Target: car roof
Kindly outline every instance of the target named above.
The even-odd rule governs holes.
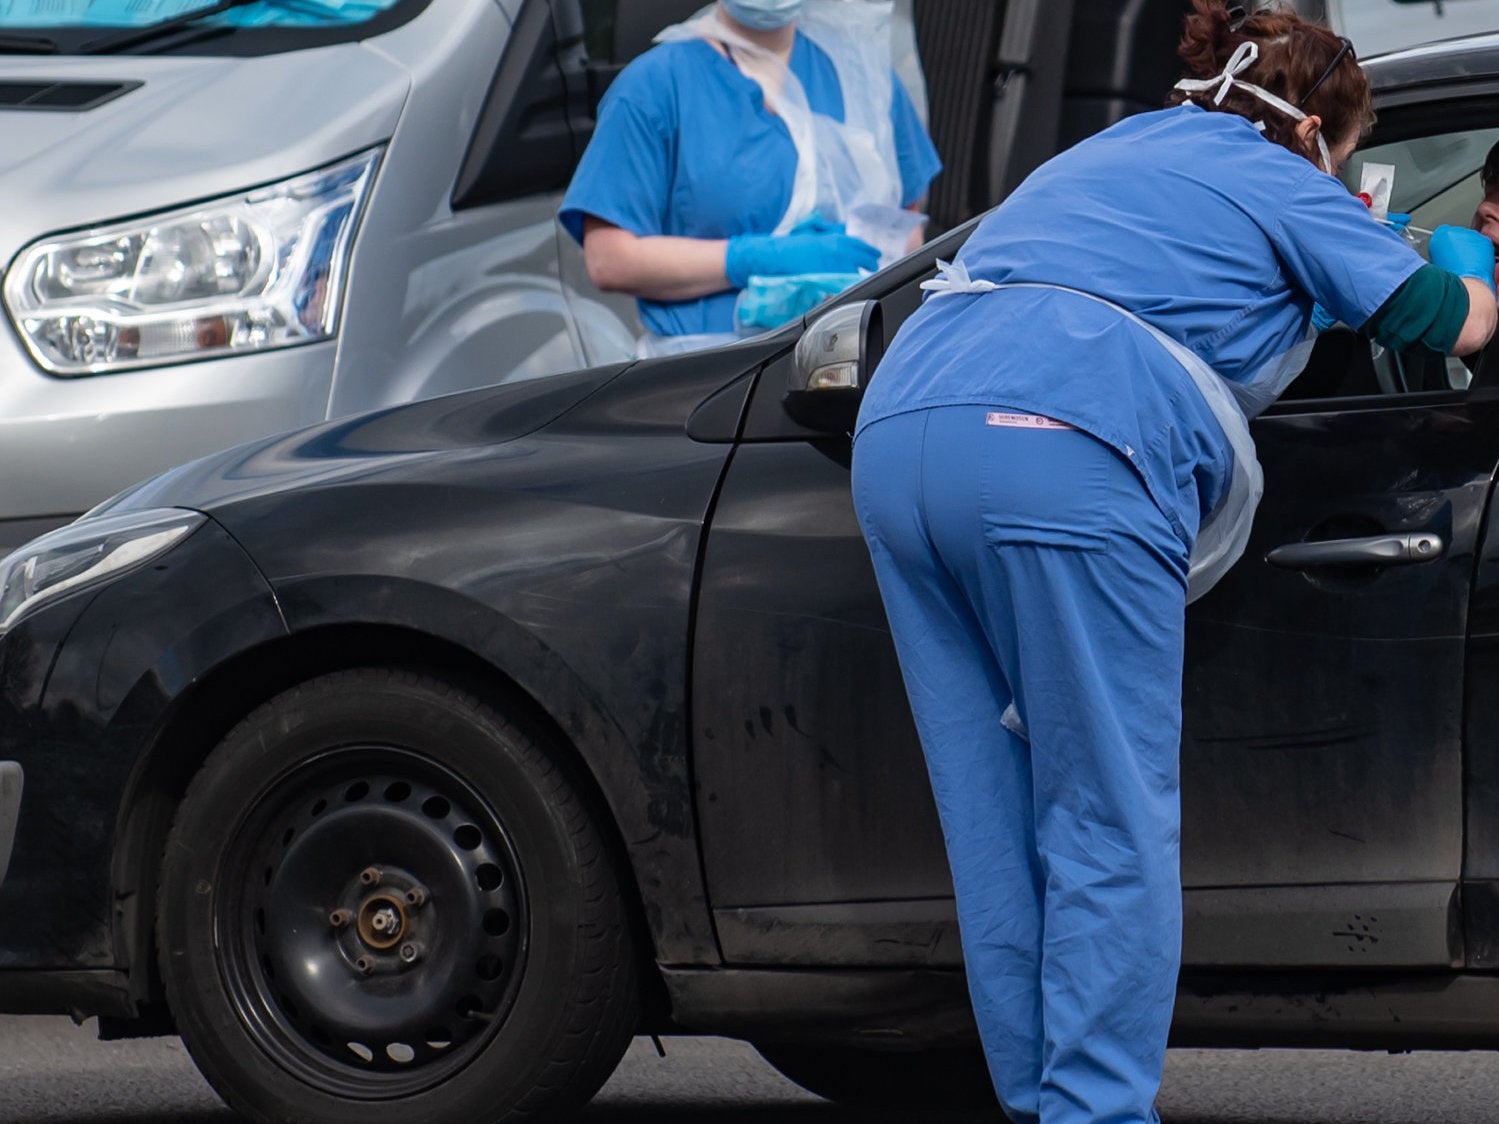
[[[1375,94],[1410,86],[1459,83],[1475,80],[1499,80],[1499,32],[1433,42],[1372,57],[1362,62]]]

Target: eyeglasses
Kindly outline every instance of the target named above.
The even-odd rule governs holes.
[[[1339,36],[1341,46],[1326,69],[1321,75],[1309,88],[1297,104],[1297,108],[1302,108],[1316,91],[1334,72],[1345,57],[1352,57],[1356,62],[1356,56],[1352,42],[1348,38]]]

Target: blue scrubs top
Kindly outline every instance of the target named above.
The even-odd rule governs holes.
[[[1313,299],[1350,325],[1361,326],[1424,261],[1378,222],[1344,186],[1305,159],[1266,139],[1243,117],[1186,105],[1130,117],[1045,163],[975,229],[958,256],[974,280],[1051,283],[1090,293],[1123,307],[1192,350],[1223,377],[1249,385],[1262,367],[1306,338]],[[1111,309],[1078,295],[1043,289],[1010,289],[981,294],[932,297],[902,326],[862,401],[858,429],[893,414],[938,405],[996,404],[1069,422],[1115,447],[1134,467],[1190,548],[1201,519],[1217,505],[1233,462],[1227,441],[1190,377],[1149,334]]]
[[[585,215],[592,215],[641,237],[665,235],[721,240],[740,234],[772,232],[781,221],[792,196],[797,154],[784,121],[766,109],[761,88],[705,40],[661,43],[632,62],[613,82],[601,104],[597,127],[565,196],[559,216],[566,230],[581,243]],[[905,206],[921,198],[942,165],[904,89],[895,78],[892,117]],[[729,290],[694,300],[676,302],[638,301],[644,326],[662,336],[733,331],[735,291]],[[798,32],[789,65],[805,89],[811,109],[842,122],[844,117],[843,95],[834,64],[820,48]]]

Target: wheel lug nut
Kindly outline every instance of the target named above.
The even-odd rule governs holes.
[[[406,891],[405,898],[408,904],[417,908],[421,907],[427,899],[427,893],[424,887],[418,886],[414,886]]]
[[[407,942],[400,947],[399,954],[402,960],[407,963],[412,963],[419,959],[423,950],[421,944],[414,942]]]
[[[352,915],[350,911],[345,909],[335,909],[329,914],[328,918],[329,924],[335,928],[341,928],[347,925],[352,919]]]
[[[360,882],[367,886],[377,885],[381,882],[383,875],[382,871],[377,866],[371,866],[366,868],[360,873],[359,878]]]
[[[369,957],[365,956],[361,956],[355,962],[356,969],[361,973],[367,975],[373,972],[375,965],[373,960]]]
[[[394,909],[384,907],[375,911],[370,918],[370,926],[375,932],[383,934],[393,934],[400,926],[400,920]]]

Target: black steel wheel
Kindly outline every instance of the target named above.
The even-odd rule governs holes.
[[[794,1083],[815,1094],[852,1107],[922,1110],[951,1109],[997,1109],[998,1103],[982,1051],[977,1045],[916,1051],[877,1051],[844,1046],[797,1043],[756,1043],[757,1050],[775,1068]]]
[[[424,1121],[497,1121],[548,1118],[583,1104],[611,1072],[633,1032],[638,998],[633,953],[613,863],[577,791],[540,747],[471,696],[431,679],[397,671],[369,669],[326,676],[288,692],[252,713],[212,753],[182,802],[164,860],[158,909],[162,973],[179,1029],[198,1066],[230,1105],[257,1120],[352,1122],[395,1110]]]

